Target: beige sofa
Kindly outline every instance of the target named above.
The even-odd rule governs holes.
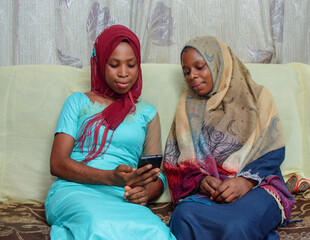
[[[46,224],[43,205],[48,189],[55,179],[49,172],[49,156],[57,119],[63,103],[70,94],[77,91],[85,92],[90,90],[90,67],[80,69],[59,65],[31,65],[21,66],[0,67],[0,203],[0,236],[9,239],[48,239],[49,228]],[[308,181],[301,178],[310,178],[310,109],[309,105],[310,95],[310,66],[298,63],[292,63],[284,65],[264,64],[247,64],[254,80],[268,87],[276,101],[284,129],[286,141],[286,158],[281,168],[286,181],[290,179],[288,185],[292,191],[306,191],[308,187]],[[143,91],[141,97],[154,105],[157,109],[160,115],[162,130],[162,145],[164,145],[174,114],[178,99],[185,86],[181,69],[179,65],[169,64],[143,64]],[[304,221],[289,224],[278,229],[281,239],[299,239],[295,237],[310,235],[310,211],[305,210],[302,206],[310,201],[300,196],[296,196],[297,202],[292,215],[293,220],[303,219]],[[168,224],[170,214],[173,210],[170,204],[170,198],[168,188],[163,195],[149,207]],[[296,175],[300,180],[300,186],[299,190]]]

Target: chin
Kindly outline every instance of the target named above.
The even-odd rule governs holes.
[[[121,95],[123,95],[129,92],[130,89],[120,89],[118,91],[114,91],[118,94]]]
[[[199,91],[198,92],[193,90],[195,94],[201,97],[206,96],[204,95],[208,95],[203,92]]]
[[[204,91],[205,90],[200,91],[196,91],[192,90],[196,93],[195,94],[201,97],[207,96],[211,91],[212,90]]]

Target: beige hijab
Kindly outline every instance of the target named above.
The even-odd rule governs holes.
[[[173,202],[177,202],[196,192],[200,182],[205,176],[210,175],[222,180],[240,176],[258,181],[258,186],[263,188],[275,198],[278,203],[283,215],[283,221],[289,219],[291,209],[294,203],[294,199],[285,186],[280,169],[280,166],[284,159],[285,151],[283,134],[276,106],[272,96],[268,89],[254,82],[245,66],[231,51],[228,46],[214,37],[200,37],[187,42],[184,47],[191,47],[197,50],[203,57],[210,70],[214,87],[208,95],[202,97],[198,96],[190,89],[185,90],[180,99],[176,110],[176,114],[166,144],[164,160],[164,165]]]
[[[215,158],[216,163],[229,173],[236,174],[247,165],[267,152],[277,149],[284,146],[284,140],[276,106],[272,96],[267,88],[257,84],[253,81],[247,69],[244,65],[230,50],[228,46],[214,37],[203,37],[194,39],[185,44],[185,47],[193,47],[202,55],[210,70],[213,81],[213,88],[206,98],[202,98],[198,96],[190,89],[185,90],[180,99],[177,109],[174,123],[169,136],[168,143],[178,143],[179,155],[177,161],[177,165],[190,165],[199,166],[203,161],[205,152],[201,150],[198,143],[202,129],[209,133],[206,137],[209,150]],[[171,160],[168,153],[167,160],[175,163],[176,159]]]

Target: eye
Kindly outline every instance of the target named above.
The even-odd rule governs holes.
[[[206,66],[204,65],[200,65],[202,66],[198,66],[197,69],[200,70],[204,68]]]
[[[115,64],[109,63],[109,66],[113,68],[117,68],[118,66],[118,64]]]
[[[130,68],[133,68],[137,65],[135,64],[128,64],[129,69]]]
[[[183,71],[184,76],[186,76],[190,74],[190,71]]]
[[[186,76],[190,74],[190,69],[189,68],[184,66],[185,67],[182,67],[184,77],[185,76]]]

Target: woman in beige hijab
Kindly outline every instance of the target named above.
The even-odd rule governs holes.
[[[233,54],[228,46],[214,37],[199,37],[191,40],[185,44],[181,54],[181,64],[188,87],[180,98],[175,117],[166,145],[164,160],[164,165],[173,202],[176,206],[170,222],[170,228],[177,239],[239,239],[280,239],[274,230],[279,226],[288,222],[294,201],[293,197],[287,190],[280,170],[280,166],[284,159],[285,151],[284,139],[277,109],[273,98],[268,89],[254,82],[244,64]]]

